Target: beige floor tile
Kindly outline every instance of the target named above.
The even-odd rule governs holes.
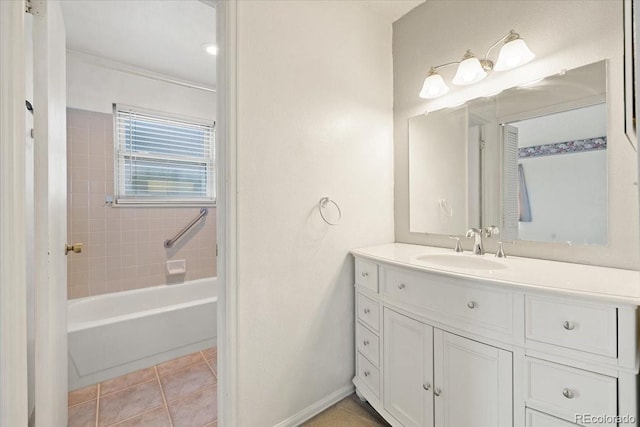
[[[213,348],[209,348],[202,351],[202,353],[206,360],[218,359],[217,358],[217,348],[215,347],[211,347]]]
[[[105,426],[139,415],[163,404],[160,388],[156,378],[151,381],[135,385],[125,389],[100,398],[99,419],[99,426]]]
[[[69,392],[68,397],[68,406],[72,406],[97,398],[97,385],[95,384],[90,386],[79,389]]]
[[[100,391],[100,395],[104,396],[113,392],[121,390],[130,386],[149,381],[155,377],[155,372],[153,367],[145,369],[139,370],[101,383]]]
[[[169,427],[171,426],[168,413],[166,408],[163,406],[137,417],[129,419],[120,423],[113,425],[113,427]]]
[[[182,399],[171,402],[168,404],[174,427],[185,427],[204,426],[211,423],[217,419],[217,396],[216,387],[211,387]]]
[[[173,371],[192,365],[202,362],[203,360],[201,353],[199,352],[177,358],[161,364],[157,365],[158,373],[161,375],[165,375]]]
[[[216,380],[205,361],[173,372],[160,378],[165,396],[168,402],[188,395],[205,388],[216,384]]]
[[[97,400],[96,399],[77,405],[68,408],[68,427],[94,427],[96,422],[96,412]]]

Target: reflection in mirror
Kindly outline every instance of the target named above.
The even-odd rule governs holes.
[[[505,124],[504,129],[505,158],[504,171],[505,183],[515,183],[516,194],[508,194],[513,200],[505,200],[503,237],[507,240],[525,240],[590,244],[607,244],[607,207],[606,103],[589,106]]]
[[[603,245],[607,243],[607,136],[606,61],[600,61],[524,86],[513,88],[491,97],[474,99],[459,107],[441,110],[412,118],[409,122],[410,204],[410,228],[412,232],[463,235],[467,229],[500,225],[500,240],[525,240]]]

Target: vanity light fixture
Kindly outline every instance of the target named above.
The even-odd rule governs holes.
[[[526,64],[535,58],[535,54],[529,49],[525,41],[512,29],[508,34],[501,38],[488,49],[483,60],[478,58],[468,49],[461,61],[442,64],[431,68],[425,80],[419,96],[426,99],[436,98],[447,93],[450,90],[437,70],[441,68],[453,65],[458,65],[458,69],[452,81],[454,85],[468,85],[482,81],[492,70],[505,71]],[[488,59],[489,52],[503,42],[496,65]]]

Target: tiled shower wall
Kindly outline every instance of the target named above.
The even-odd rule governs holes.
[[[163,242],[189,223],[199,212],[199,208],[127,207],[110,207],[105,202],[105,197],[113,195],[114,182],[113,129],[113,117],[109,114],[97,113],[74,109],[67,109],[68,195],[68,242],[80,242],[84,244],[82,253],[68,255],[68,298],[76,298],[215,276],[216,272],[215,246],[216,242],[215,208],[209,208],[209,215],[170,249],[164,248]],[[166,271],[166,260],[185,259],[187,263],[187,273],[183,276],[167,276]]]

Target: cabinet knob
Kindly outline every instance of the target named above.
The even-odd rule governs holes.
[[[441,389],[436,387],[435,389],[434,387],[434,395],[436,396],[440,396],[442,392]]]
[[[365,346],[368,346],[369,345],[369,341],[365,339],[363,342],[364,347]]]
[[[470,309],[475,309],[477,307],[477,303],[473,301],[469,301],[467,304],[467,307]]]
[[[362,273],[361,271],[361,275],[364,279],[365,278],[369,276],[369,273],[364,271]]]
[[[370,371],[369,370],[365,370],[364,372],[364,376],[367,377],[370,375]]]
[[[564,321],[563,324],[563,328],[566,330],[573,330],[575,326],[573,322],[568,321]]]
[[[568,399],[572,399],[575,395],[574,391],[568,388],[564,388],[562,391],[563,396]]]
[[[365,314],[369,314],[370,313],[370,309],[365,307],[363,311],[364,311]]]
[[[403,290],[405,288],[405,284],[404,283],[400,283],[399,285],[398,283],[398,288],[399,290]]]
[[[429,391],[431,387],[431,384],[429,383],[425,383],[424,382],[423,387],[425,391]]]

